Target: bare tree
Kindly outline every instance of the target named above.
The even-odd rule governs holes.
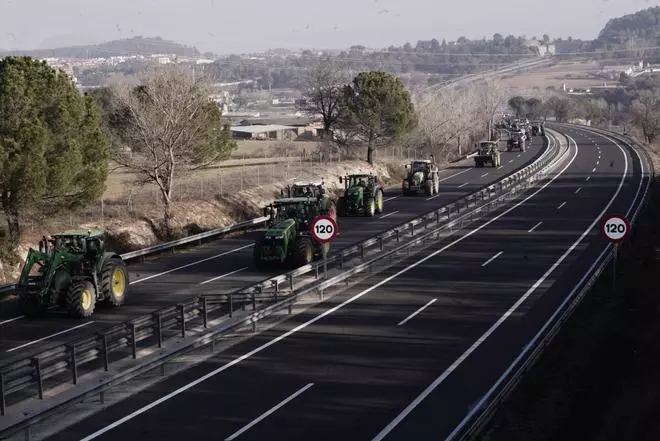
[[[488,139],[494,139],[494,119],[500,106],[505,103],[505,94],[503,89],[497,81],[493,79],[488,79],[478,86],[476,90],[478,111],[478,115],[481,123],[486,123],[488,132]]]
[[[323,123],[323,128],[322,137],[331,133],[339,117],[343,96],[343,91],[345,84],[349,82],[349,78],[346,72],[341,65],[334,61],[329,59],[321,61],[310,71],[305,85],[308,102],[306,109],[309,112],[322,115]]]
[[[638,98],[632,102],[631,115],[633,123],[641,129],[647,143],[653,143],[660,133],[660,101],[656,95],[649,91],[641,91]]]
[[[236,147],[229,126],[221,121],[220,107],[209,99],[209,82],[203,77],[194,78],[188,70],[175,66],[148,71],[139,78],[117,81],[110,85],[113,109],[109,126],[116,149],[116,162],[138,174],[140,183],[155,185],[159,190],[164,209],[165,235],[172,235],[173,205],[173,191],[175,180],[186,173],[224,158]]]

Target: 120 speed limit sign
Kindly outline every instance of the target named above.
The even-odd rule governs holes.
[[[316,241],[320,243],[324,243],[332,241],[336,236],[338,232],[338,228],[337,224],[331,217],[327,216],[316,216],[312,221],[310,227],[310,232],[312,236]]]
[[[614,215],[607,218],[603,224],[603,232],[607,238],[611,241],[615,243],[622,241],[629,234],[631,227],[629,221],[623,216]]]

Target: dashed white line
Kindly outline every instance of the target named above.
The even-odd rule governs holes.
[[[305,386],[293,394],[288,397],[284,400],[261,415],[244,427],[227,438],[226,437],[225,441],[232,441],[245,432],[260,422],[297,397],[303,393],[314,385],[314,383],[310,383]]]
[[[244,267],[239,269],[213,278],[199,283],[201,285],[202,285],[216,281],[226,277],[248,269],[248,267]]]
[[[1,322],[0,321],[0,325],[2,325],[16,321],[20,319],[22,319],[26,316],[21,315],[23,316],[20,316],[5,320]]]
[[[564,202],[558,206],[557,209],[558,210],[559,210],[567,204],[567,202]]]
[[[503,251],[500,251],[481,265],[481,267],[485,267],[486,266],[503,254]]]
[[[395,211],[384,215],[379,218],[382,219],[383,219],[393,215],[397,213],[399,213],[399,211]]]
[[[500,166],[498,167],[497,168],[497,169],[501,169],[505,166]]]
[[[596,168],[593,168],[592,171],[592,173],[596,171]]]
[[[458,172],[449,176],[439,180],[439,182],[443,182],[454,177],[458,176],[471,170],[473,169],[471,168],[469,168],[463,171],[459,172]]]
[[[457,187],[458,188],[462,188],[470,184],[468,183],[470,182],[467,182]]]
[[[395,199],[401,197],[399,196],[394,196],[396,197],[392,197],[384,200],[383,202],[387,202]]]
[[[215,255],[207,258],[192,262],[188,264],[177,267],[163,272],[132,281],[129,283],[130,285],[148,280],[164,275],[186,268],[208,261],[242,250],[254,246],[254,244],[250,244],[238,248]]]
[[[482,178],[483,178],[489,175],[488,171],[487,173],[484,174],[479,177]]]
[[[592,176],[587,176],[586,179],[586,181],[589,181],[591,177]]]
[[[88,321],[80,325],[70,328],[64,330],[47,336],[7,350],[6,352],[12,352],[32,345],[43,341],[60,335],[89,325],[96,322],[92,321]]]
[[[522,154],[519,154],[515,157],[519,158],[521,155]]]
[[[512,159],[512,160],[507,161],[510,163],[511,163],[515,161]]]
[[[411,319],[420,313],[427,308],[432,304],[437,301],[437,298],[434,298],[418,309],[410,315],[405,319],[398,323],[397,326],[401,326],[408,322]]]
[[[539,222],[530,229],[529,228],[528,233],[530,233],[536,230],[543,222],[541,221]]]
[[[597,159],[596,166],[598,166],[600,161],[598,160]]]
[[[579,188],[575,190],[574,194],[577,194],[581,191],[582,187],[579,187]]]

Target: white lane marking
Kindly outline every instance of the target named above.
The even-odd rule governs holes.
[[[399,196],[394,196],[396,197],[392,197],[384,200],[383,202],[387,202],[395,199],[401,197]]]
[[[489,173],[488,172],[484,174],[479,177],[482,178],[486,177]]]
[[[437,298],[434,298],[418,309],[406,318],[397,324],[397,326],[401,326],[403,325],[427,308],[432,304],[437,301]]]
[[[215,255],[210,257],[189,263],[185,265],[168,270],[157,274],[145,277],[144,278],[132,281],[128,284],[133,284],[138,283],[158,277],[186,268],[208,261],[242,250],[254,246],[254,244],[250,244],[238,248]]]
[[[621,179],[616,191],[605,207],[586,230],[579,237],[540,278],[482,335],[457,359],[418,396],[392,421],[371,440],[374,441],[380,441],[384,438],[411,412],[431,393],[456,369],[477,349],[505,322],[538,288],[574,250],[598,223],[600,223],[602,218],[618,196],[622,187],[628,171],[628,160],[625,151],[617,144],[624,156],[625,164]],[[578,146],[574,139],[569,136],[568,138],[575,143],[577,156]],[[446,439],[454,437],[456,430]],[[564,168],[560,174],[564,172]]]
[[[543,222],[542,220],[541,222],[539,222],[535,225],[529,230],[528,229],[528,233],[530,233],[537,229]]]
[[[80,325],[70,328],[64,330],[47,336],[7,350],[6,352],[12,352],[32,345],[62,334],[81,328],[90,324],[95,323],[94,321],[89,321]]]
[[[558,210],[559,210],[566,205],[567,202],[564,202],[558,206],[557,209]]]
[[[592,170],[592,173],[596,171],[596,170],[595,166]]]
[[[515,161],[512,159],[512,160],[507,161],[510,163],[511,163]]]
[[[248,269],[248,267],[244,267],[239,269],[213,278],[199,283],[201,285],[202,285],[216,281],[226,277]]]
[[[5,320],[1,322],[0,321],[0,325],[7,324],[5,323],[10,323],[17,320],[24,318],[25,316],[21,315],[23,316],[20,316]]]
[[[315,323],[359,299],[374,290],[416,267],[470,237],[527,202],[544,190],[563,174],[574,162],[578,153],[578,147],[575,143],[575,153],[561,171],[556,174],[542,186],[524,199],[493,218],[450,243],[432,253],[409,265],[405,268],[331,308],[275,338],[238,357],[218,368],[154,401],[102,428],[79,441],[90,441],[165,402],[236,365]]]
[[[400,212],[401,211],[395,211],[384,215],[379,218],[382,219],[383,219],[393,215]]]
[[[310,383],[305,386],[293,394],[288,397],[284,400],[261,415],[244,427],[227,438],[226,437],[225,441],[231,441],[233,440],[266,418],[291,401],[303,393],[314,385],[314,383]]]
[[[472,170],[472,168],[469,168],[463,171],[459,172],[439,180],[439,182],[443,182],[447,180],[465,173]]]
[[[522,154],[519,154],[515,157],[519,158],[521,155]]]
[[[589,181],[591,177],[592,176],[588,176],[586,179],[586,181]]]
[[[596,166],[598,166],[600,161],[598,159],[596,162]]]
[[[503,251],[500,251],[485,262],[480,266],[483,267],[484,267],[488,265],[496,259],[503,254]]]
[[[470,184],[468,183],[470,182],[467,182],[457,187],[458,188],[462,188]]]
[[[560,305],[556,309],[552,315],[538,332],[522,350],[514,361],[509,366],[488,391],[483,395],[478,403],[472,406],[472,410],[467,414],[461,422],[445,440],[453,439],[473,417],[476,412],[481,410],[484,404],[492,395],[494,391],[509,375],[512,370],[516,366],[529,350],[529,344],[539,339],[554,320],[567,303],[572,300],[576,292],[585,280],[590,277],[593,270],[604,255],[609,251],[612,245],[608,243],[604,250],[594,262],[572,291],[568,294]],[[632,211],[641,191],[644,181],[643,168],[643,162],[638,152],[634,150],[642,166],[642,173],[639,186],[632,203],[629,207],[626,216],[629,216]],[[613,142],[621,148],[614,140]]]
[[[581,191],[582,187],[579,187],[579,188],[575,190],[574,194],[577,194]]]
[[[497,168],[497,169],[501,169],[505,166],[500,166],[498,167]]]

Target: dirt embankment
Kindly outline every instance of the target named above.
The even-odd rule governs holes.
[[[261,215],[263,207],[280,194],[280,190],[292,182],[293,178],[288,182],[284,181],[251,187],[231,194],[215,195],[204,200],[192,199],[177,201],[174,210],[176,235],[180,237],[232,224]],[[90,228],[101,226],[106,229],[110,237],[112,248],[120,252],[124,252],[142,248],[162,242],[157,233],[159,229],[159,221],[162,217],[162,208],[156,199],[151,206],[142,206],[137,216],[119,216],[105,219],[102,225],[97,222],[76,224],[71,227]],[[402,160],[381,161],[372,166],[363,161],[352,160],[327,164],[322,167],[311,167],[296,175],[297,180],[324,180],[328,189],[335,192],[342,188],[338,181],[338,177],[345,174],[364,172],[376,172],[386,185],[400,181],[404,170]],[[41,231],[36,228],[25,231],[19,253],[23,260],[30,246],[36,247],[42,234],[51,234],[57,231]],[[0,263],[0,283],[13,283],[19,275],[20,267]]]
[[[657,416],[660,405],[660,299],[657,288],[660,284],[660,183],[654,182],[649,206],[636,225],[630,243],[622,245],[618,264],[616,293],[612,289],[612,272],[606,271],[563,329],[494,418],[482,439],[492,441],[598,440],[603,441],[640,440],[660,440],[660,420]],[[660,156],[655,149],[653,153],[656,170],[660,170]]]

